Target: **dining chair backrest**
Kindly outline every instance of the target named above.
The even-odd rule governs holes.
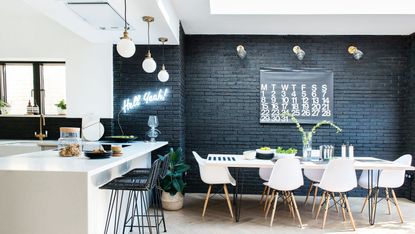
[[[405,170],[383,170],[380,172],[379,179],[379,187],[393,188],[397,188],[402,186],[404,182],[405,176]],[[410,166],[412,162],[412,155],[408,154],[406,154],[395,160],[394,163]]]
[[[304,176],[313,182],[320,182],[323,174],[324,173],[324,169],[304,169]]]
[[[197,152],[193,151],[192,152],[193,154],[197,162],[198,162],[200,175],[202,181],[207,184],[224,184],[233,183],[230,178],[232,178],[227,167],[219,166],[206,165],[206,159],[203,159]]]
[[[281,191],[290,191],[294,190],[298,188],[304,184],[303,176],[299,159],[293,158],[284,158],[282,159],[278,159],[275,164],[271,173],[270,180],[269,178],[268,186],[274,189]]]
[[[271,177],[271,173],[273,169],[274,168],[259,168],[259,175],[261,179],[265,181],[269,181],[270,175]]]
[[[341,158],[342,159],[334,159],[330,160],[324,171],[323,175],[320,182],[319,187],[327,191],[334,192],[346,192],[351,190],[357,186],[357,181],[356,174],[353,163],[353,160],[349,159],[345,159]]]

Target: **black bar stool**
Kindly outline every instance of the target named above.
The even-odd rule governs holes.
[[[167,232],[166,227],[164,213],[164,211],[162,207],[161,198],[162,191],[161,184],[161,180],[165,178],[168,172],[169,167],[170,163],[170,156],[171,155],[167,154],[163,157],[159,156],[162,161],[158,180],[157,181],[157,185],[154,190],[154,195],[152,201],[154,202],[152,202],[154,209],[153,209],[156,222],[158,226],[162,224],[164,228],[164,232]],[[145,177],[149,175],[150,169],[148,168],[136,168],[138,169],[134,169],[123,176],[127,177]],[[157,230],[159,230],[159,227],[158,228]]]
[[[156,227],[158,233],[158,225],[152,226],[148,209],[150,205],[149,200],[148,193],[156,187],[160,171],[161,160],[157,159],[153,163],[151,168],[147,176],[131,177],[125,177],[125,176],[117,178],[99,188],[102,189],[108,189],[112,190],[111,193],[104,232],[105,234],[108,233],[109,225],[111,221],[112,214],[115,206],[114,229],[114,233],[117,233],[119,227],[119,223],[121,215],[122,203],[124,191],[129,191],[126,210],[123,233],[125,233],[125,227],[130,227],[130,233],[134,227],[138,227],[140,233],[144,233],[144,228],[148,227],[151,234],[152,232],[152,227]],[[134,220],[137,216],[137,225],[134,225]],[[131,216],[129,219],[128,214],[131,208]],[[145,225],[144,218],[147,220],[147,225]],[[140,205],[140,211],[138,208]],[[126,225],[129,223],[130,221],[130,225]]]

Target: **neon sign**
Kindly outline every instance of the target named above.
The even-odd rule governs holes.
[[[130,99],[130,98],[125,99],[123,100],[122,109],[124,113],[125,113],[142,105],[147,105],[156,102],[160,102],[165,101],[168,94],[168,88],[164,88],[166,89],[159,89],[158,92],[152,93],[154,92],[148,91],[143,94],[140,94],[136,95]]]

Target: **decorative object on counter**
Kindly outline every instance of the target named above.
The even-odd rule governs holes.
[[[150,141],[152,142],[156,142],[156,138],[162,133],[157,129],[156,129],[159,125],[158,117],[156,116],[149,116],[148,123],[148,125],[151,129],[146,132],[147,136],[151,139]]]
[[[123,152],[122,145],[111,145],[112,155],[115,157],[122,156],[123,154]]]
[[[147,28],[147,41],[148,51],[143,62],[142,63],[142,67],[144,71],[148,73],[152,73],[156,70],[157,66],[156,62],[155,61],[152,57],[150,50],[150,23],[153,22],[154,22],[154,17],[150,16],[144,16],[143,19],[144,22],[147,22],[148,27]]]
[[[81,154],[82,150],[82,142],[80,136],[80,128],[65,127],[61,127],[60,130],[60,137],[58,140],[58,145],[59,155],[63,157],[67,157],[78,156]]]
[[[55,105],[57,108],[58,115],[66,115],[67,106],[64,99],[61,100],[57,103]]]
[[[125,58],[129,58],[133,56],[136,50],[135,44],[134,43],[130,37],[129,39],[128,30],[129,28],[127,22],[127,2],[128,1],[124,0],[124,30],[123,35],[120,39],[120,40],[117,44],[116,48],[119,55]]]
[[[159,40],[162,44],[162,58],[163,62],[162,67],[158,74],[158,78],[160,82],[167,82],[169,78],[169,73],[166,71],[165,66],[165,59],[164,46],[165,44],[168,40],[168,38],[162,37],[160,37]]]
[[[347,156],[347,146],[344,144],[342,144],[341,151],[341,156],[342,158],[346,158]]]
[[[349,145],[348,149],[349,155],[348,155],[350,159],[354,159],[354,146],[353,145]]]
[[[258,159],[269,160],[273,159],[275,155],[275,151],[273,150],[269,147],[262,147],[258,149],[256,149],[256,158]]]
[[[107,151],[100,145],[101,146],[91,151],[85,151],[84,154],[87,157],[91,159],[98,159],[109,158],[111,155],[111,151]]]
[[[161,199],[162,201],[162,207],[167,210],[180,210],[183,206],[184,195],[184,191],[186,184],[183,178],[186,172],[190,169],[189,165],[185,163],[183,153],[180,147],[175,150],[172,147],[169,152],[169,158],[170,162],[167,174],[165,178],[161,182],[161,188],[163,191]]]
[[[304,49],[303,51],[300,46],[297,45],[292,48],[294,49],[292,49],[298,60],[301,60],[299,61],[303,60],[303,59],[305,55]]]
[[[349,46],[348,49],[348,53],[352,55],[354,56],[352,57],[356,60],[360,60],[363,57],[364,53],[356,47],[354,46]]]
[[[275,157],[278,159],[287,158],[291,158],[295,157],[296,153],[298,152],[297,149],[291,148],[285,149],[282,147],[277,147],[275,151]]]
[[[82,117],[82,138],[87,141],[97,141],[104,135],[105,129],[103,125],[100,121],[100,119],[98,115],[90,113]]]
[[[254,150],[250,150],[248,151],[244,151],[243,153],[244,159],[248,160],[252,160],[256,158],[256,151]]]
[[[243,45],[238,45],[236,49],[237,54],[239,58],[243,60],[244,59],[246,58],[247,54],[247,53]]]
[[[46,124],[46,120],[44,115],[42,113],[39,117],[39,133],[35,132],[34,131],[34,136],[37,138],[42,141],[43,139],[48,137],[48,131],[44,130],[46,131],[43,133],[43,128],[44,128]]]
[[[11,105],[4,101],[0,99],[0,111],[2,115],[6,115],[9,114],[11,106]]]
[[[293,123],[295,123],[298,130],[302,135],[303,145],[303,157],[306,158],[311,158],[312,146],[312,138],[313,134],[315,134],[317,129],[321,127],[323,125],[329,125],[335,128],[336,129],[336,133],[339,133],[343,130],[335,124],[333,122],[324,120],[319,122],[315,125],[312,127],[311,131],[305,131],[294,115],[288,112],[281,114],[284,116],[286,116],[290,118]]]
[[[33,108],[31,103],[31,99],[30,101],[29,99],[26,112],[27,115],[33,115]]]
[[[40,110],[39,106],[35,103],[32,108],[32,111],[34,115],[39,115],[40,114]]]

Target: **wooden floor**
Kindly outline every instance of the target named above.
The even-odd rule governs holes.
[[[387,205],[385,201],[379,202],[376,223],[373,227],[368,224],[368,219],[367,210],[361,215],[360,210],[363,202],[363,198],[350,198],[350,203],[357,228],[357,232],[353,232],[349,221],[343,222],[341,214],[336,212],[334,207],[329,211],[325,229],[321,230],[322,218],[322,213],[317,221],[311,213],[311,206],[312,198],[306,208],[303,204],[304,197],[296,197],[304,227],[300,230],[298,221],[293,219],[290,215],[289,210],[280,203],[277,209],[273,227],[269,227],[269,217],[266,221],[262,210],[259,205],[260,196],[244,196],[240,222],[236,223],[231,219],[227,205],[225,200],[219,196],[215,196],[210,201],[206,212],[205,219],[201,217],[205,194],[186,194],[184,207],[182,210],[173,212],[166,212],[167,230],[168,233],[210,234],[223,233],[235,234],[252,233],[258,234],[267,233],[358,233],[385,233],[389,234],[396,233],[415,233],[415,203],[405,199],[399,199],[400,206],[406,223],[400,223],[396,209],[393,205],[391,215],[387,215]]]

